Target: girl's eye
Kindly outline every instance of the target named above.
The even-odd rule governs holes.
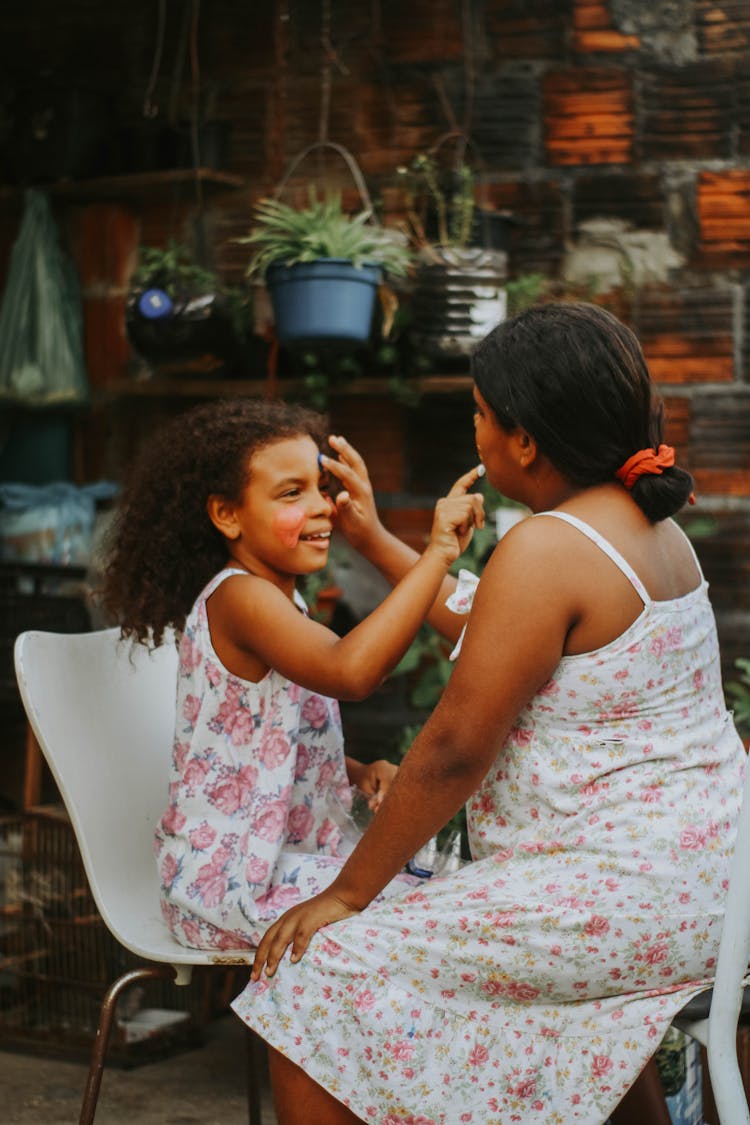
[[[300,494],[300,489],[295,487],[286,491],[283,495],[284,498],[297,498]]]

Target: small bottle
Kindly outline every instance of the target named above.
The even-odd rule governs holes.
[[[433,870],[433,875],[447,875],[458,871],[463,865],[461,854],[461,830],[454,830],[450,835],[438,855]]]
[[[437,838],[433,837],[406,863],[406,872],[423,879],[428,879],[432,877],[437,855]]]

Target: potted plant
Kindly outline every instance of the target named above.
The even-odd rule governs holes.
[[[251,337],[251,307],[248,294],[243,290],[223,284],[215,272],[197,263],[187,246],[170,239],[166,247],[140,247],[137,267],[131,277],[126,307],[126,325],[129,339],[135,349],[144,359],[158,366],[203,361],[204,367],[233,367],[239,363]]]
[[[411,239],[416,248],[418,264],[413,289],[414,334],[421,349],[436,359],[463,363],[477,342],[506,316],[507,249],[513,218],[505,213],[491,211],[478,205],[475,196],[475,171],[462,157],[448,167],[436,159],[440,141],[431,152],[418,154],[409,167],[400,169],[406,192],[406,209]]]
[[[237,240],[254,248],[246,273],[249,278],[265,282],[273,307],[277,337],[282,344],[307,344],[313,341],[364,343],[370,337],[377,288],[385,277],[404,277],[413,259],[404,236],[377,223],[368,207],[351,216],[343,211],[340,195],[330,194],[321,200],[311,186],[307,206],[299,210],[273,197],[260,200],[255,209],[255,225],[247,236]]]

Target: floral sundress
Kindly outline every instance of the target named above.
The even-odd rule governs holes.
[[[656,1049],[676,1011],[711,982],[722,924],[728,867],[734,845],[745,755],[723,698],[715,623],[705,581],[682,598],[654,602],[628,563],[594,529],[573,517],[553,511],[589,537],[627,575],[643,602],[643,612],[621,636],[596,651],[562,658],[551,679],[526,706],[467,808],[473,861],[451,877],[436,878],[318,932],[300,963],[282,962],[274,978],[251,983],[232,1005],[240,1017],[366,1122],[381,1125],[505,1125],[517,1123],[602,1125]]]
[[[303,689],[271,669],[257,684],[229,674],[213,651],[205,603],[221,582],[244,571],[227,568],[212,579],[195,602],[180,639],[177,696],[177,720],[169,782],[169,803],[156,829],[155,848],[160,877],[163,913],[172,932],[185,945],[200,948],[245,948],[256,944],[269,924],[288,907],[317,893],[333,880],[346,853],[339,820],[350,793],[345,764],[338,701]]]

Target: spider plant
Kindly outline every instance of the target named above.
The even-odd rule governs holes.
[[[398,233],[370,222],[372,215],[368,209],[351,216],[343,212],[340,195],[330,195],[322,200],[311,186],[307,208],[296,209],[276,199],[261,199],[255,209],[256,223],[248,235],[236,241],[255,247],[246,271],[247,277],[262,279],[271,265],[289,266],[321,259],[336,259],[350,261],[354,266],[377,265],[392,276],[403,277],[411,264],[411,253]]]

